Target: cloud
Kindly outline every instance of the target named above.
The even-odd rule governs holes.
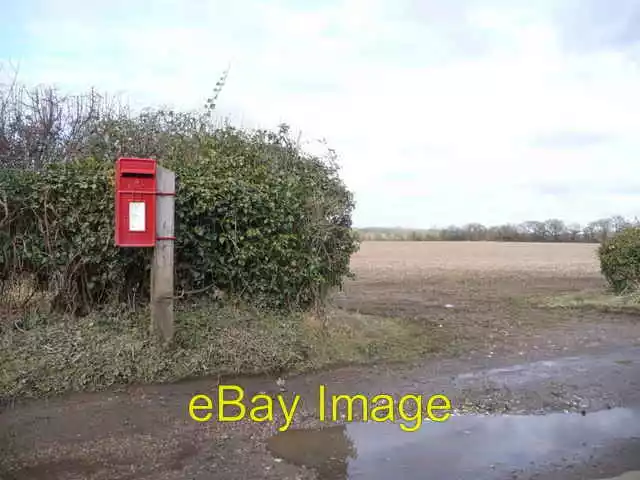
[[[599,196],[599,197],[611,195],[616,196],[640,196],[640,180],[624,178],[626,179],[615,179],[617,180],[605,179],[600,182],[592,182],[587,184],[579,182],[571,184],[564,182],[556,182],[552,181],[529,185],[528,188],[542,195],[557,197],[574,197],[583,196],[585,193],[591,196]]]
[[[610,138],[605,135],[597,133],[569,131],[560,131],[536,136],[532,142],[532,146],[540,148],[554,148],[567,149],[587,147],[607,141]]]
[[[640,4],[635,0],[619,0],[614,3],[607,0],[571,0],[566,2],[558,2],[558,6],[554,16],[558,24],[564,47],[574,51],[581,52],[611,48],[622,49],[637,46],[640,42]]]
[[[496,222],[555,217],[580,221],[603,213],[637,214],[632,199],[598,187],[604,179],[612,185],[620,179],[633,178],[639,162],[640,76],[633,18],[637,18],[637,2],[488,0],[381,0],[279,1],[237,0],[233,2],[164,0],[151,2],[44,0],[31,4],[33,13],[20,23],[28,50],[19,52],[23,80],[57,84],[72,91],[93,85],[112,92],[123,91],[139,105],[161,103],[189,109],[202,104],[229,61],[232,69],[219,101],[220,112],[245,125],[271,127],[284,120],[302,133],[308,143],[324,136],[340,155],[344,178],[358,200],[355,219],[357,225],[403,225],[415,227],[475,221]]]

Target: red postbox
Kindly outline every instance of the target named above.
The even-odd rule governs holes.
[[[115,207],[115,242],[118,247],[153,247],[156,243],[156,161],[152,159],[130,158],[119,158],[116,163],[116,171],[115,188],[116,192]]]

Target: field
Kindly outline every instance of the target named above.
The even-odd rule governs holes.
[[[600,275],[595,246],[591,244],[463,242],[364,242],[360,251],[352,258],[352,266],[359,279],[349,285],[349,301],[359,301],[363,304],[421,304],[426,307],[450,303],[471,307],[500,298],[511,298],[543,293],[556,294],[592,289],[601,289],[605,286]]]
[[[540,271],[553,272],[562,271],[571,275],[575,274],[591,276],[599,276],[599,269],[596,252],[598,245],[571,243],[542,243],[464,242],[394,242],[383,241],[379,242],[363,242],[362,247],[352,260],[353,267],[364,277],[373,269],[377,271],[389,269],[396,270],[400,269],[412,273],[421,273],[426,270],[449,271],[482,271],[486,272],[515,271]]]
[[[432,342],[434,352],[455,354],[478,350],[486,351],[491,355],[520,351],[536,340],[546,339],[537,348],[563,349],[588,341],[608,322],[612,322],[613,330],[625,329],[621,320],[629,319],[625,312],[636,307],[606,293],[606,286],[600,274],[595,245],[563,243],[427,242],[363,242],[360,252],[351,259],[357,279],[348,283],[336,302],[345,310],[375,317],[400,318],[422,328],[422,342]]]

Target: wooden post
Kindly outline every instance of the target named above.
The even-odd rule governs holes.
[[[174,286],[174,239],[175,193],[175,173],[157,165],[156,232],[157,238],[153,258],[151,272],[151,330],[165,346],[172,341],[174,333],[174,312],[173,308]]]

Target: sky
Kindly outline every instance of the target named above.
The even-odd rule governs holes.
[[[301,134],[308,151],[319,152],[321,138],[338,153],[344,181],[355,196],[354,226],[396,226],[424,228],[479,222],[487,225],[554,218],[583,223],[613,214],[640,217],[640,0],[313,0],[299,1],[269,0],[92,0],[0,0],[0,61],[18,66],[21,81],[31,84],[52,84],[72,93],[92,87],[122,95],[135,105],[165,105],[188,109],[202,105],[229,64],[230,74],[218,102],[219,114],[242,126],[272,128],[284,121]]]

